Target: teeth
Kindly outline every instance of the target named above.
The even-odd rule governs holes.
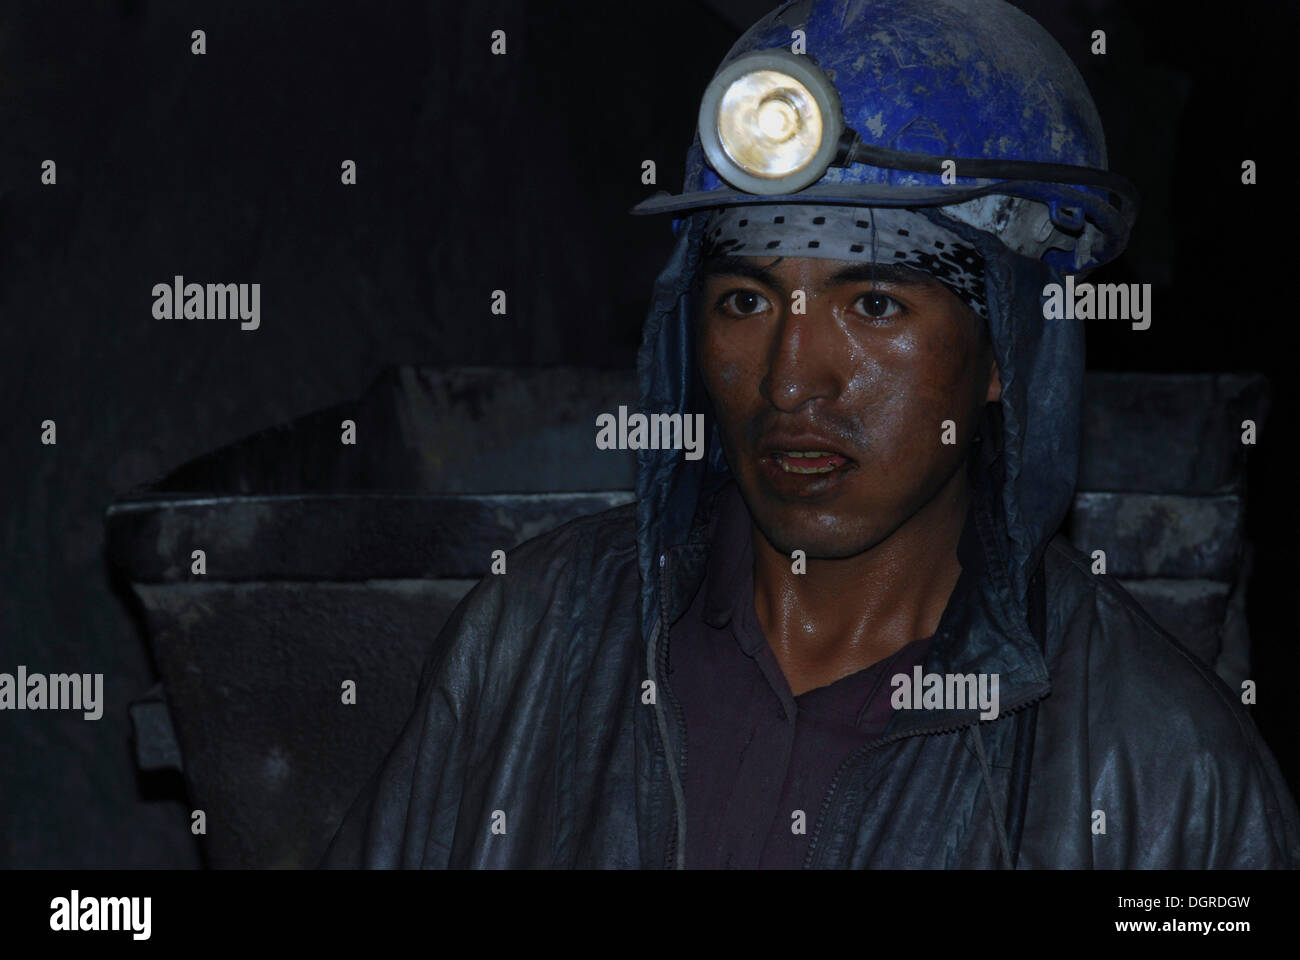
[[[801,467],[793,466],[784,459],[779,461],[784,472],[802,474],[813,474],[830,472],[834,470],[835,466],[815,467]]]
[[[834,455],[827,451],[781,451],[781,455],[777,459],[783,471],[787,473],[806,474],[814,474],[829,473],[837,468],[833,465],[815,467],[798,465],[793,465],[789,460],[806,459],[818,459]]]

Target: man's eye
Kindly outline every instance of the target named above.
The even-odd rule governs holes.
[[[880,319],[892,316],[901,309],[901,305],[893,298],[877,291],[873,291],[858,298],[855,303],[861,313],[873,319]]]
[[[736,290],[724,295],[719,302],[731,312],[740,315],[750,315],[762,312],[769,305],[767,300],[760,294],[753,291],[743,290]]]

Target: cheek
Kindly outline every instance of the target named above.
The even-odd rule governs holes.
[[[728,400],[734,400],[745,385],[751,345],[739,336],[724,334],[716,323],[706,322],[697,345],[697,358],[705,385],[717,405],[724,407],[728,405]]]
[[[916,339],[910,351],[909,364],[914,394],[919,405],[955,419],[965,411],[972,393],[978,357],[970,337],[966,336],[962,318],[954,317],[935,324]]]
[[[881,462],[895,464],[927,462],[950,447],[937,448],[945,420],[955,420],[960,433],[968,405],[975,359],[968,346],[958,336],[939,330],[916,332],[870,345],[855,367],[848,405],[862,411],[861,423],[882,456]]]

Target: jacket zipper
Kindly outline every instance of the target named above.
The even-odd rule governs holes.
[[[950,733],[977,725],[981,721],[977,719],[949,726],[942,724],[884,736],[860,748],[842,762],[831,782],[817,819],[804,864],[805,869],[811,868],[816,854],[818,840],[841,779],[849,767],[855,764],[868,753],[886,744],[913,737]],[[999,712],[999,719],[1008,716],[1046,696],[1046,691],[1026,698]]]
[[[678,849],[679,820],[684,820],[684,810],[679,809],[679,794],[684,788],[684,778],[686,759],[685,724],[683,712],[667,680],[668,654],[668,643],[655,647],[655,657],[658,669],[657,688],[661,688],[666,695],[678,724],[680,742],[676,764],[668,755],[669,744],[665,741],[665,754],[670,764],[670,778],[673,783],[673,801],[674,807],[665,859],[665,867],[669,869],[683,869],[684,852]],[[667,636],[664,580],[666,560],[666,553],[661,553],[658,571],[659,603],[659,616],[654,632],[654,643]],[[657,696],[656,701],[657,710],[659,701]]]

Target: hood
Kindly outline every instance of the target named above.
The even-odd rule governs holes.
[[[1048,678],[1038,645],[1027,629],[1029,579],[1037,569],[1047,543],[1063,521],[1074,491],[1079,450],[1084,348],[1082,320],[1043,320],[1043,286],[1062,281],[1055,267],[1013,253],[990,235],[943,217],[942,224],[975,244],[985,258],[988,323],[1002,382],[1001,404],[987,406],[982,441],[972,454],[972,509],[980,513],[978,528],[983,567],[960,625],[944,612],[954,640],[937,654],[948,668],[977,664],[1003,671],[1004,703],[1008,680],[1018,679],[1031,686],[1044,684]],[[694,360],[694,310],[690,290],[701,252],[706,210],[678,221],[675,247],[656,282],[637,362],[641,413],[705,414],[706,447],[700,460],[687,460],[682,451],[641,449],[637,455],[637,527],[643,637],[651,637],[657,616],[666,613],[666,627],[681,612],[661,594],[658,569],[674,549],[699,536],[697,515],[732,476],[725,460],[715,417]],[[680,583],[683,574],[673,571],[667,583]],[[917,211],[936,219],[942,215],[924,207]]]

